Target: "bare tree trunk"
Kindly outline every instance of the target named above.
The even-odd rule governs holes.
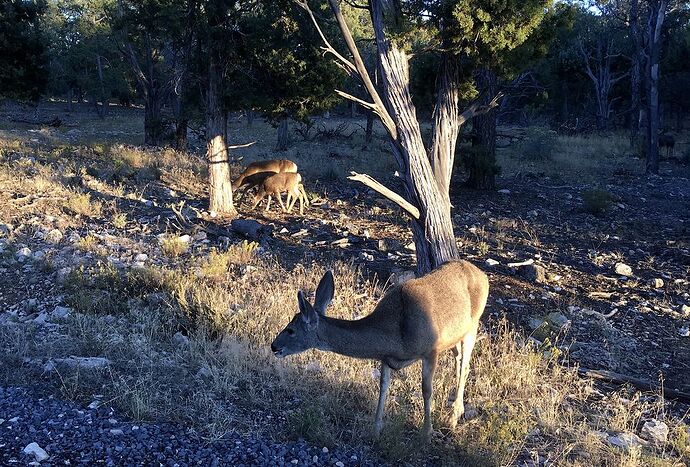
[[[234,207],[226,141],[224,136],[226,125],[226,114],[222,109],[219,97],[221,73],[219,65],[211,57],[209,67],[209,81],[207,99],[207,116],[206,121],[207,143],[207,155],[209,163],[209,211],[221,214],[235,215],[236,211]]]
[[[254,112],[252,108],[247,108],[245,112],[246,117],[247,121],[247,125],[248,127],[252,127],[253,122],[254,118]]]
[[[74,109],[73,103],[74,95],[73,97],[74,92],[73,88],[69,85],[67,92],[67,111],[71,113]]]
[[[416,248],[417,272],[422,275],[447,261],[459,257],[447,200],[447,195],[440,192],[438,180],[435,176],[423,143],[421,132],[409,88],[409,67],[407,54],[387,38],[384,19],[384,10],[393,6],[388,2],[377,0],[371,0],[371,15],[376,38],[380,71],[380,85],[383,101],[395,125],[396,133],[391,139],[392,152],[398,162],[409,200],[419,208],[420,217],[411,221],[413,236]],[[390,14],[394,16],[394,11],[390,10],[385,13]]]
[[[366,116],[367,116],[365,134],[365,144],[370,144],[372,140],[373,134],[374,113],[371,111],[367,111]]]
[[[98,104],[97,99],[94,99],[94,104],[96,108],[98,116],[103,119],[107,116],[108,108],[108,100],[106,95],[104,82],[101,56],[98,53],[96,56],[97,65],[97,69],[99,80],[100,93],[101,107],[99,108]]]
[[[661,42],[661,30],[665,17],[666,12],[667,0],[661,0],[650,3],[650,15],[648,25],[648,42],[647,85],[647,96],[648,100],[647,105],[647,153],[646,172],[649,174],[658,174],[659,170],[659,151],[658,144],[659,122],[659,65]]]
[[[441,59],[436,84],[437,98],[432,117],[432,145],[429,155],[434,175],[438,183],[438,187],[447,209],[450,210],[449,190],[457,140],[461,124],[460,119],[459,104],[460,92],[459,87],[460,79],[459,58],[444,52]]]
[[[181,118],[176,121],[175,147],[176,150],[181,151],[186,151],[188,146],[188,118]]]
[[[641,96],[642,92],[641,81],[641,70],[643,57],[642,46],[642,40],[639,28],[639,0],[631,0],[630,4],[629,31],[630,37],[633,43],[633,54],[630,73],[631,91],[630,124],[630,147],[635,145],[639,135],[640,127]]]
[[[144,135],[144,141],[146,145],[153,146],[158,146],[161,144],[163,133],[163,124],[161,116],[161,110],[162,104],[157,89],[149,87],[145,95]]]
[[[489,112],[475,116],[473,122],[474,137],[472,141],[473,149],[471,156],[472,160],[468,165],[469,173],[468,186],[482,190],[490,190],[495,188],[495,175],[497,171],[496,156],[496,132],[498,112],[497,108],[493,108]],[[496,75],[488,69],[482,69],[477,74],[477,84],[482,94],[481,103],[488,104],[489,100],[497,93],[498,84]]]
[[[281,151],[285,151],[289,148],[290,140],[289,136],[289,132],[288,117],[282,117],[277,131],[277,139],[276,150]]]

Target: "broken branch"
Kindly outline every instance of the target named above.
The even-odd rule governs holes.
[[[399,206],[412,217],[417,220],[420,218],[420,213],[419,209],[406,200],[401,196],[383,185],[372,177],[366,174],[360,174],[353,171],[350,176],[346,177],[350,180],[357,181],[367,186]]]

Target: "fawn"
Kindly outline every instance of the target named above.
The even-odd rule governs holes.
[[[259,184],[253,182],[257,179],[247,179],[252,175],[262,172],[269,173],[297,173],[297,165],[292,161],[284,159],[279,160],[269,160],[250,163],[242,173],[232,182],[232,187],[233,191],[246,184],[255,183],[248,188],[250,188]]]
[[[450,424],[454,429],[460,416],[464,415],[464,391],[472,352],[475,344],[479,322],[487,301],[489,288],[488,277],[479,269],[467,261],[450,261],[428,274],[394,287],[381,299],[371,314],[359,320],[351,321],[327,317],[325,312],[334,295],[334,279],[331,270],[325,274],[318,285],[313,306],[308,302],[302,291],[298,291],[299,312],[270,345],[276,357],[284,357],[314,348],[357,358],[375,359],[381,361],[380,390],[375,417],[374,432],[378,437],[383,425],[383,413],[391,378],[391,370],[398,370],[422,359],[422,391],[424,403],[424,419],[423,434],[427,439],[432,431],[431,413],[432,409],[432,381],[440,352],[451,349],[455,358],[455,391]]]
[[[308,198],[301,182],[302,178],[300,174],[296,173],[275,173],[265,178],[259,185],[259,189],[254,197],[253,209],[259,204],[264,197],[268,195],[268,198],[265,210],[269,211],[272,195],[277,198],[283,212],[291,212],[294,205],[298,199],[300,203],[300,214],[303,215],[304,211],[304,205],[309,206]],[[283,203],[281,193],[287,191],[287,200],[286,198],[287,207]]]

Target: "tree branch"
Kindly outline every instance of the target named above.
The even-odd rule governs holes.
[[[405,212],[416,220],[420,219],[420,213],[419,209],[406,200],[401,196],[380,183],[367,174],[360,174],[353,171],[350,176],[346,177],[350,180],[357,181],[367,186],[380,194],[389,200],[395,203],[402,208]]]
[[[498,106],[500,100],[503,98],[504,94],[503,92],[498,92],[492,99],[489,103],[482,105],[479,103],[482,99],[480,98],[471,103],[469,107],[464,111],[460,114],[459,121],[461,126],[467,121],[477,116],[485,114],[492,110],[494,108]]]
[[[359,104],[362,106],[375,112],[376,110],[376,105],[363,100],[345,92],[337,89],[336,88],[335,93],[346,99],[350,100]]]

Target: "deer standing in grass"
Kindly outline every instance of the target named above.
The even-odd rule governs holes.
[[[269,160],[250,163],[242,173],[232,182],[232,187],[233,191],[246,184],[253,183],[258,178],[251,179],[250,176],[262,172],[266,173],[269,175],[273,173],[297,173],[297,165],[292,161],[285,159],[281,159],[279,160]],[[249,187],[256,186],[257,182]]]
[[[304,211],[304,205],[309,205],[308,198],[301,182],[302,178],[300,174],[296,173],[276,173],[265,178],[259,185],[259,189],[254,197],[253,209],[259,204],[264,197],[268,196],[268,198],[265,210],[269,211],[272,195],[277,198],[283,212],[290,212],[294,206],[295,202],[299,199],[300,207],[300,214],[303,215]],[[287,197],[286,201],[287,205],[283,204],[281,193],[287,192]]]
[[[391,378],[391,370],[398,370],[422,359],[422,391],[424,403],[424,419],[423,434],[427,439],[432,431],[431,413],[432,409],[432,382],[440,352],[451,349],[455,357],[455,391],[450,426],[455,429],[458,418],[464,415],[464,392],[472,351],[475,344],[479,322],[487,301],[489,287],[487,275],[467,261],[450,261],[423,277],[410,280],[391,289],[380,301],[371,314],[359,320],[351,321],[327,317],[325,312],[334,295],[334,279],[331,271],[327,272],[319,282],[313,306],[307,301],[302,291],[298,292],[299,312],[270,345],[276,357],[284,357],[314,348],[357,358],[375,359],[381,362],[379,398],[375,416],[374,435],[379,435],[383,425],[383,413]]]

